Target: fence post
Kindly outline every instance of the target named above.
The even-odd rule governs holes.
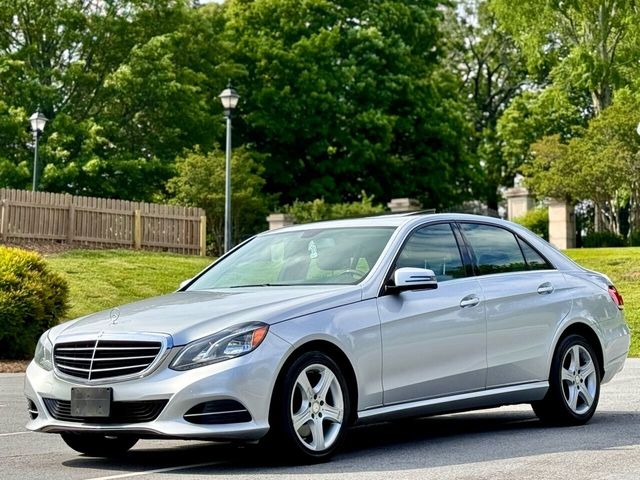
[[[200,217],[200,256],[206,256],[206,216],[202,215]]]
[[[8,215],[7,200],[3,198],[0,202],[1,206],[0,223],[0,238],[6,243],[6,219]]]
[[[142,227],[141,212],[138,208],[134,212],[134,233],[133,231],[134,248],[137,250],[141,249],[142,239]]]
[[[75,206],[72,200],[69,206],[68,224],[67,235],[67,240],[68,244],[72,244],[74,240],[75,232]]]

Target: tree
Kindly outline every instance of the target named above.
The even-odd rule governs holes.
[[[640,20],[640,13],[635,0],[579,0],[557,1],[522,0],[515,2],[508,0],[491,0],[491,4],[503,28],[512,34],[527,56],[529,68],[533,72],[548,71],[550,81],[566,89],[583,89],[590,92],[593,114],[598,115],[612,103],[614,88],[624,84],[625,64],[637,58],[638,48],[636,28]]]
[[[382,200],[395,196],[418,196],[426,205],[439,206],[455,203],[469,196],[472,173],[466,147],[469,129],[455,78],[443,68],[439,47],[441,14],[436,1],[428,0],[368,2],[364,1],[340,2],[313,0],[306,2],[287,0],[252,2],[232,0],[226,2],[227,38],[235,43],[235,62],[246,66],[247,74],[237,80],[237,87],[243,98],[237,130],[240,139],[257,151],[267,153],[265,176],[269,192],[281,192],[283,202],[308,201],[321,197],[332,203],[357,199],[364,189]]]
[[[580,136],[587,123],[587,119],[584,112],[588,105],[588,99],[583,95],[576,93],[570,96],[563,90],[554,86],[550,86],[538,91],[524,91],[514,99],[498,120],[496,130],[497,138],[500,143],[500,153],[503,160],[503,168],[506,176],[511,179],[518,173],[523,173],[522,166],[531,160],[531,146],[536,142],[547,136],[558,135],[560,141],[565,143],[576,136]]]
[[[31,164],[26,117],[39,105],[50,119],[41,142],[41,157],[44,169],[40,184],[47,190],[131,199],[148,200],[163,194],[165,181],[172,175],[175,157],[197,143],[209,148],[224,127],[213,119],[221,107],[213,108],[209,82],[221,83],[226,76],[223,59],[228,51],[215,41],[223,26],[220,12],[213,18],[190,8],[185,0],[114,0],[107,2],[91,2],[47,0],[0,0],[0,93],[7,107],[0,106],[0,139],[10,136],[15,140],[0,143],[0,173],[4,186],[27,187],[29,175],[23,175]],[[213,75],[207,64],[212,61],[219,70]],[[21,120],[21,125],[9,120],[11,113]]]
[[[502,152],[496,132],[499,119],[512,100],[523,88],[527,81],[527,72],[522,54],[509,34],[499,28],[495,14],[488,7],[488,3],[483,0],[461,0],[449,9],[448,17],[449,54],[451,67],[459,73],[464,91],[471,104],[470,113],[473,119],[475,134],[471,142],[471,148],[483,166],[481,195],[490,209],[497,210],[500,197],[499,187],[512,185],[516,171],[509,167]]]
[[[593,201],[595,208],[595,231],[599,232],[605,230],[621,234],[620,209],[631,203],[631,232],[640,229],[640,139],[636,133],[637,113],[640,109],[640,94],[631,92],[628,88],[617,91],[613,104],[591,121],[582,135],[563,142],[560,136],[546,137],[532,146],[533,161],[525,168],[528,185],[539,195],[576,201],[583,200]]]
[[[202,207],[206,212],[208,230],[211,236],[212,243],[211,247],[216,254],[221,254],[224,242],[225,156],[217,145],[213,150],[205,154],[197,147],[193,150],[186,152],[176,162],[177,175],[168,181],[167,189],[174,195],[173,201],[179,204]],[[238,148],[233,151],[231,170],[232,190],[232,235],[234,245],[246,237],[264,229],[269,208],[274,198],[264,193],[265,182],[262,177],[264,157],[249,151],[245,148]]]

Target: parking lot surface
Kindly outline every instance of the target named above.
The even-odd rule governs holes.
[[[342,479],[493,479],[577,479],[638,480],[640,476],[640,359],[630,359],[621,374],[602,388],[599,409],[590,423],[582,427],[552,428],[543,426],[526,405],[353,428],[344,449],[329,463],[309,466],[290,466],[275,463],[256,448],[206,442],[147,440],[141,441],[126,456],[113,460],[84,457],[70,450],[57,435],[26,432],[27,412],[22,392],[23,374],[0,374],[0,480],[51,479],[177,479],[184,480],[216,477],[239,479]]]

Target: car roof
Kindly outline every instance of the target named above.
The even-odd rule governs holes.
[[[435,213],[410,212],[398,214],[390,214],[375,216],[325,221],[295,225],[265,232],[262,235],[278,232],[307,230],[312,229],[340,228],[357,227],[398,227],[407,225],[420,224],[426,221],[479,221],[497,224],[508,225],[514,227],[517,225],[512,223],[498,218],[472,214],[450,213]]]

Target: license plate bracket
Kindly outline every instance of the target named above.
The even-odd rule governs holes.
[[[98,388],[72,387],[71,392],[71,416],[84,418],[97,417],[109,417],[111,412],[111,408],[113,393],[112,388]]]

